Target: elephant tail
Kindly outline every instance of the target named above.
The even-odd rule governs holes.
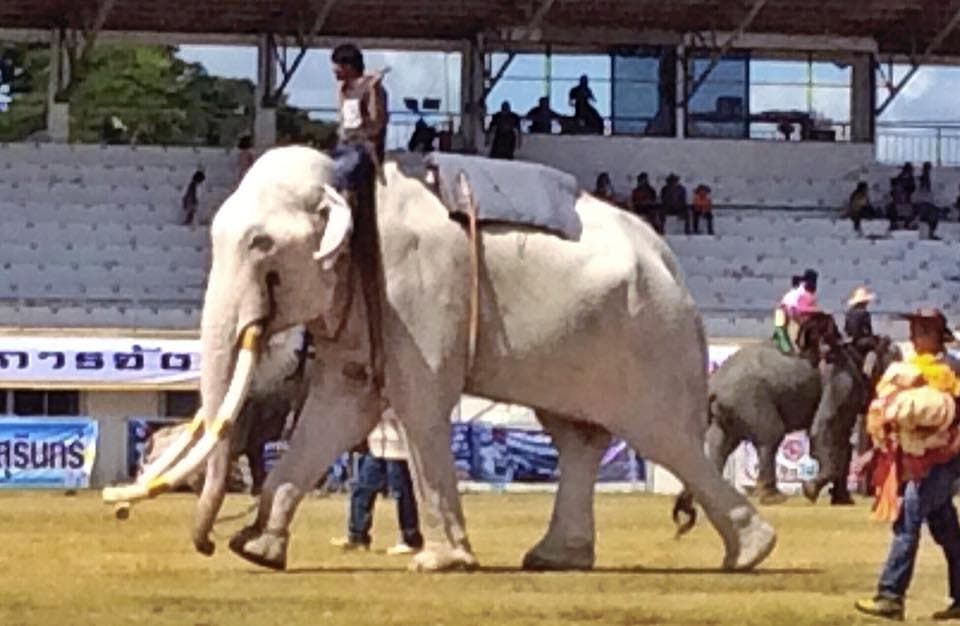
[[[697,511],[694,502],[692,493],[685,488],[676,498],[672,511],[672,518],[676,528],[676,538],[680,538],[694,527],[697,521]]]

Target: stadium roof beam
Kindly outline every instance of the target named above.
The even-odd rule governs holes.
[[[951,18],[931,41],[923,53],[917,58],[913,60],[909,71],[895,85],[891,84],[893,79],[892,68],[890,78],[887,82],[889,94],[882,104],[877,109],[875,114],[878,118],[890,105],[908,84],[922,65],[929,62],[932,56],[960,24],[960,6],[954,12]]]
[[[314,43],[317,36],[322,30],[337,0],[316,0],[312,3],[315,10],[315,16],[312,26],[306,33],[298,32],[297,39],[300,49],[292,63],[288,67],[286,56],[286,46],[282,56],[278,53],[275,40],[271,35],[270,40],[274,57],[278,63],[282,74],[282,79],[279,85],[268,95],[270,102],[275,104],[280,98],[301,64],[308,50]]]
[[[736,42],[752,24],[769,0],[754,0],[752,7],[719,49],[714,49],[708,65],[700,75],[695,79],[683,101],[685,107],[719,64],[723,56],[727,54]]]
[[[556,0],[543,0],[538,8],[533,13],[528,23],[518,32],[513,33],[523,40],[532,40],[540,37],[538,32],[543,21],[547,14],[556,2]],[[486,81],[483,92],[483,98],[485,102],[487,97],[497,85],[516,57],[516,52],[510,51],[507,57],[496,73]]]

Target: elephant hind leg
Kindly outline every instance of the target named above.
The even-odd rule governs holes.
[[[581,423],[539,410],[537,415],[559,452],[559,482],[552,515],[547,533],[524,557],[523,568],[530,570],[579,570],[592,568],[595,558],[594,485],[600,461],[610,441],[610,433],[599,426]]]
[[[704,450],[708,458],[713,461],[718,471],[722,474],[728,458],[742,439],[735,433],[727,431],[714,419],[708,427],[705,436]],[[673,520],[677,527],[677,537],[681,536],[692,530],[697,520],[697,513],[694,505],[692,493],[685,487],[683,492],[676,499],[672,513]]]
[[[736,570],[748,570],[754,568],[771,553],[776,543],[776,533],[749,502],[722,478],[714,463],[705,455],[702,425],[706,409],[706,392],[693,388],[684,390],[687,379],[682,377],[659,384],[650,384],[647,392],[640,397],[641,402],[635,409],[644,419],[625,419],[617,423],[611,422],[611,428],[626,439],[641,456],[663,466],[677,477],[690,491],[724,541],[725,549],[724,568]],[[674,418],[669,428],[663,428],[664,422],[657,418],[666,411]]]

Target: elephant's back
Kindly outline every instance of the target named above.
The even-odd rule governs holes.
[[[805,361],[799,358],[783,354],[774,346],[767,344],[756,344],[743,347],[724,361],[721,365],[710,377],[710,390],[721,401],[733,401],[745,393],[756,392],[761,389],[776,392],[803,384],[812,376],[817,376],[817,372]]]

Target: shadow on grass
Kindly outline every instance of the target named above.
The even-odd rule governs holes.
[[[801,576],[813,576],[823,574],[824,570],[817,568],[777,568],[761,569],[745,572],[733,572],[718,568],[651,568],[640,566],[612,567],[599,567],[589,570],[545,571],[528,571],[518,567],[489,566],[470,571],[460,571],[444,572],[440,574],[508,574],[534,576],[553,574],[602,575],[616,574],[674,576],[715,576],[732,577]],[[288,575],[321,574],[338,574],[381,573],[386,574],[407,573],[406,566],[395,567],[357,566],[349,565],[339,566],[298,567],[279,572],[263,569],[249,571],[250,575],[268,575],[281,573]]]

